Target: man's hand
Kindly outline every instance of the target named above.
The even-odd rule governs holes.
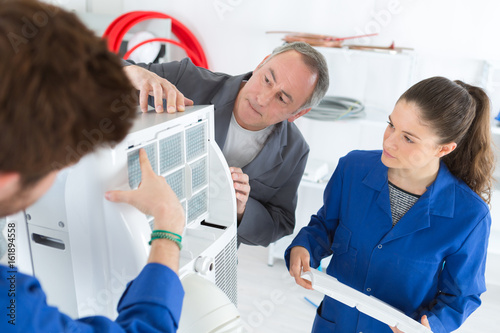
[[[237,204],[237,218],[240,222],[244,213],[248,199],[250,191],[249,178],[247,174],[244,174],[240,168],[232,167],[231,166],[230,170],[236,194]]]
[[[426,327],[430,330],[430,325],[426,315],[423,315],[421,319],[421,324]],[[394,327],[390,327],[393,332],[396,333],[405,333],[401,331],[398,328]]]
[[[154,217],[154,229],[165,230],[182,235],[184,229],[185,219],[184,211],[174,192],[167,183],[164,177],[158,176],[153,170],[148,159],[147,154],[144,149],[140,149],[140,154],[141,182],[138,189],[130,191],[109,191],[105,193],[105,198],[112,202],[121,202],[130,204],[146,214]],[[151,249],[149,254],[148,263],[158,263],[170,267],[174,272],[178,273],[179,267],[179,247],[173,241],[166,239],[156,239],[151,244]]]
[[[127,76],[135,88],[140,91],[139,100],[142,112],[146,112],[148,107],[148,95],[154,96],[155,109],[157,113],[163,113],[163,99],[167,100],[167,113],[173,113],[177,111],[184,111],[186,105],[193,105],[193,101],[185,97],[175,86],[165,79],[162,78],[156,74],[138,66],[132,65],[123,67]]]
[[[294,277],[297,284],[307,289],[313,289],[311,282],[305,279],[301,278],[301,272],[310,271],[310,255],[307,249],[301,246],[296,246],[291,249],[290,256],[290,263],[289,261],[290,268],[289,272],[292,277]]]
[[[155,229],[167,230],[175,233],[182,234],[184,227],[184,211],[175,194],[166,181],[164,177],[157,175],[153,170],[148,159],[147,154],[142,148],[139,155],[142,179],[138,189],[130,191],[108,191],[105,195],[106,199],[112,202],[121,202],[129,204],[135,207],[145,214],[154,216],[155,220]]]

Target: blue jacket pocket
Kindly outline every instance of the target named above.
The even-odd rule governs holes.
[[[333,255],[336,256],[346,253],[348,250],[352,232],[348,229],[341,223],[339,223],[339,224],[335,232],[335,233],[331,249],[333,251]]]
[[[352,232],[340,222],[335,233],[331,249],[333,253],[332,259],[327,269],[327,274],[334,276],[341,282],[350,285],[355,274],[355,270],[357,259],[357,250],[351,246],[351,240]]]
[[[312,333],[331,333],[335,332],[336,327],[335,323],[323,317],[322,313],[323,305],[323,301],[318,308],[312,329]]]

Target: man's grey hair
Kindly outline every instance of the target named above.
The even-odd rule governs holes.
[[[321,53],[305,42],[294,42],[284,44],[274,49],[272,53],[262,64],[263,65],[275,56],[282,53],[293,50],[299,52],[302,56],[304,62],[312,72],[317,74],[317,82],[312,94],[306,102],[297,111],[318,105],[325,95],[329,86],[329,76],[327,64],[325,58]]]

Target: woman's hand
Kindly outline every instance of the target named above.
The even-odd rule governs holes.
[[[421,324],[426,327],[430,330],[430,325],[426,315],[423,315],[421,319]],[[394,327],[390,327],[394,333],[405,333],[401,331],[398,328]]]
[[[291,276],[294,277],[297,284],[307,289],[313,289],[310,281],[301,278],[301,272],[310,271],[310,256],[308,250],[305,248],[300,246],[296,246],[291,249],[290,255],[290,269],[289,271]]]

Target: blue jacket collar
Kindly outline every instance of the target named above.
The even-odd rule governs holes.
[[[436,179],[427,189],[427,190],[421,198],[428,200],[429,210],[430,214],[440,216],[452,218],[455,210],[455,188],[457,181],[456,177],[452,175],[446,165],[441,161],[439,170]],[[387,174],[388,168],[379,160],[365,178],[364,177],[363,183],[375,190],[381,192],[388,187],[388,178]]]
[[[439,170],[435,181],[428,187],[426,192],[422,195],[412,208],[406,213],[398,223],[384,238],[383,243],[407,235],[422,229],[430,227],[431,215],[453,218],[455,209],[455,188],[457,180],[450,172],[446,165],[441,161]],[[384,211],[392,222],[388,185],[387,168],[379,159],[364,179],[363,183],[376,191],[380,192],[376,200],[377,205]],[[413,223],[404,223],[406,219],[410,219]]]

